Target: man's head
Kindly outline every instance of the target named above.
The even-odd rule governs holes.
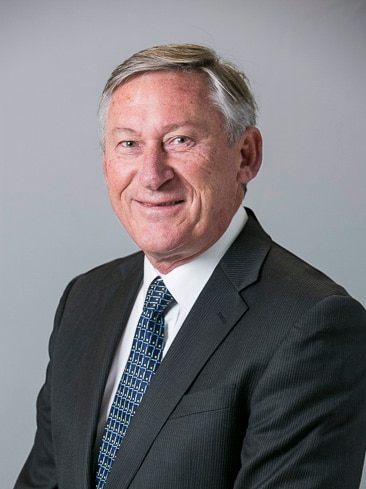
[[[180,72],[187,71],[207,74],[211,101],[223,115],[225,120],[225,127],[229,142],[233,143],[240,137],[247,127],[256,125],[256,105],[255,100],[249,88],[247,77],[231,63],[222,61],[214,51],[204,46],[188,44],[173,44],[153,47],[136,53],[117,67],[112,73],[104,89],[99,108],[100,133],[102,150],[105,146],[105,129],[107,116],[111,98],[114,92],[119,86],[132,77],[145,73],[157,71],[167,71]]]
[[[146,69],[146,54],[138,53],[116,69],[106,87],[101,106],[101,115],[104,121],[104,170],[112,205],[121,223],[159,271],[165,273],[203,253],[221,237],[241,203],[244,193],[243,187],[256,175],[261,163],[261,137],[259,131],[251,124],[255,122],[255,104],[242,75],[227,64],[222,64],[222,71],[231,74],[226,76],[226,85],[221,81],[213,85],[211,76],[206,72],[204,60],[199,64],[199,53],[213,53],[205,48],[184,45],[155,48],[146,51],[150,65],[157,56],[154,69]],[[187,57],[196,57],[196,68],[188,67],[162,68],[162,52],[173,52],[176,60],[180,52],[180,66]],[[231,110],[219,108],[219,101],[230,100]],[[236,114],[236,118],[228,118],[227,113]],[[210,64],[220,64],[215,57]],[[235,88],[238,83],[242,89]]]

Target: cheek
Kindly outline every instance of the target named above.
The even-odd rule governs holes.
[[[200,177],[196,179],[197,186],[204,195],[215,200],[216,201],[218,196],[221,196],[236,193],[237,185],[237,175],[232,165],[228,165],[228,162],[224,161],[215,162],[205,167],[203,172],[201,168]]]
[[[205,210],[214,220],[229,215],[233,214],[243,198],[243,193],[242,186],[238,178],[237,172],[233,165],[226,161],[218,167],[206,172],[205,184],[202,188],[202,199]]]
[[[121,164],[114,160],[115,161],[109,161],[104,164],[104,172],[105,178],[110,195],[121,194],[123,193],[130,183],[132,179],[132,174],[125,168],[123,168]]]

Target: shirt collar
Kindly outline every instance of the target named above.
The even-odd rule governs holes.
[[[177,267],[167,274],[162,274],[157,270],[153,266],[145,255],[144,266],[144,278],[142,287],[145,294],[151,282],[156,276],[160,276],[180,307],[187,313],[188,313],[219,262],[240,232],[248,219],[248,216],[244,207],[240,206],[231,221],[225,232],[217,242],[202,254],[196,257],[189,262]]]

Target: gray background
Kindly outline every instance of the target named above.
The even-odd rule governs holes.
[[[35,397],[43,381],[47,358],[47,346],[55,308],[66,283],[76,274],[135,249],[110,209],[104,183],[97,139],[96,111],[100,93],[112,69],[133,52],[152,45],[175,42],[195,42],[209,45],[241,66],[249,76],[260,107],[259,125],[264,135],[264,162],[260,174],[250,186],[246,204],[253,208],[272,237],[339,281],[357,298],[366,305],[366,261],[364,257],[366,224],[365,190],[366,88],[366,0],[184,0],[127,1],[119,0],[60,1],[44,0],[0,0],[1,98],[1,288],[0,369],[1,395],[0,412],[1,434],[0,463],[1,487],[10,488],[31,446],[35,427]]]

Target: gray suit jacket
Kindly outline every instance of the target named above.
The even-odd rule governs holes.
[[[153,379],[129,427],[106,485],[107,489],[355,489],[359,486],[365,449],[366,429],[366,312],[346,291],[319,272],[273,242],[251,213],[247,225],[221,261],[199,297]],[[16,484],[16,489],[90,489],[94,487],[95,455],[100,441],[96,439],[96,429],[103,392],[115,350],[131,310],[143,273],[143,254],[138,253],[102,266],[76,278],[67,288],[60,302],[50,343],[50,359],[46,382],[39,395],[37,406],[38,427],[34,446]]]

